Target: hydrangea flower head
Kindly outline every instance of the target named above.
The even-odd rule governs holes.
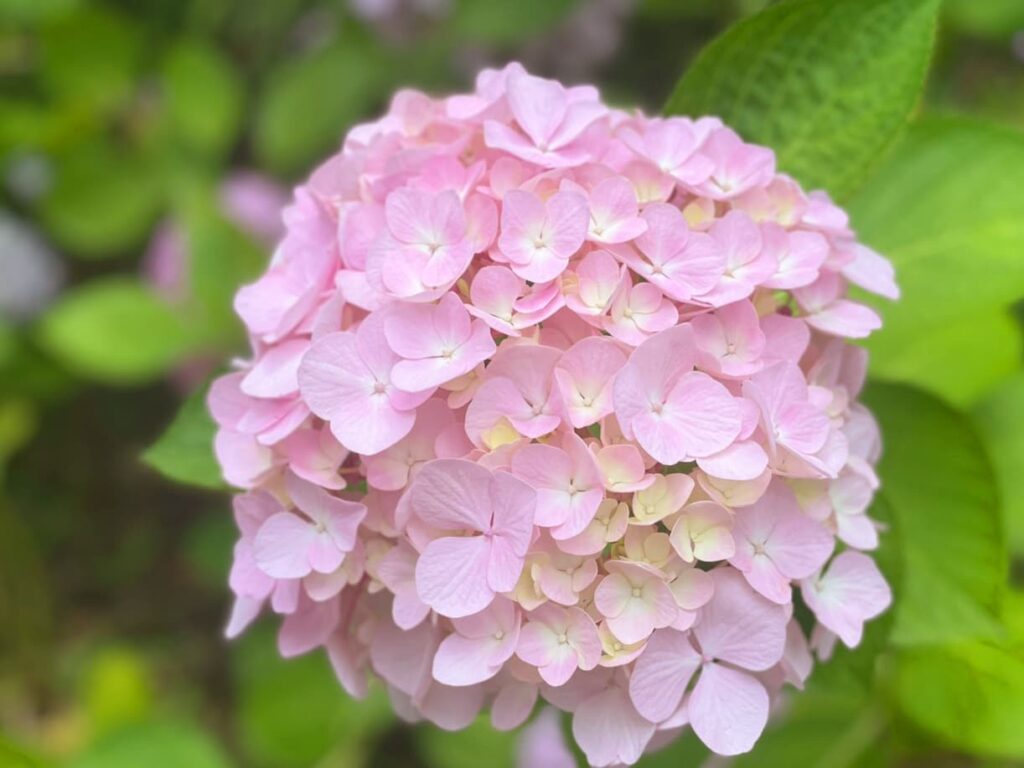
[[[230,584],[237,598],[228,633],[238,634],[262,611],[282,615],[280,646],[286,656],[325,646],[343,687],[362,697],[371,676],[383,681],[400,716],[458,730],[487,709],[496,728],[511,729],[528,720],[539,699],[573,716],[572,732],[592,766],[627,764],[688,726],[719,755],[735,755],[753,748],[784,685],[802,685],[812,645],[824,654],[836,640],[856,646],[866,622],[885,610],[892,596],[870,554],[879,538],[868,514],[880,445],[877,426],[857,399],[865,374],[864,352],[848,343],[880,327],[875,311],[847,297],[849,284],[891,299],[899,296],[888,261],[856,241],[840,208],[777,171],[772,150],[749,144],[716,118],[651,118],[606,107],[593,87],[566,87],[513,65],[481,73],[474,93],[439,100],[403,90],[381,120],[352,128],[339,151],[299,186],[284,213],[286,231],[264,276],[238,293],[236,308],[249,329],[253,356],[213,384],[208,402],[219,427],[215,447],[226,478],[242,490],[234,505],[240,532]],[[793,609],[795,595],[808,606],[815,622],[801,626]]]

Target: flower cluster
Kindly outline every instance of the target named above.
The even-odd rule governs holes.
[[[846,297],[849,284],[894,299],[898,294],[889,263],[856,240],[842,209],[777,171],[771,150],[746,143],[718,119],[652,118],[608,108],[593,87],[565,87],[512,66],[480,74],[475,92],[439,100],[401,91],[382,120],[351,129],[341,150],[299,187],[284,215],[287,230],[265,275],[239,291],[235,305],[250,334],[254,356],[213,384],[208,401],[219,428],[215,447],[227,480],[247,491],[234,500],[240,537],[229,582],[237,598],[227,633],[236,635],[265,608],[283,616],[278,645],[286,657],[325,645],[343,687],[354,696],[364,695],[371,674],[384,682],[400,715],[458,730],[487,708],[495,728],[513,728],[526,720],[539,697],[573,716],[573,734],[593,765],[629,764],[688,725],[717,754],[740,754],[753,746],[783,685],[802,685],[816,652],[825,657],[836,640],[856,646],[864,623],[888,607],[889,590],[870,556],[879,528],[865,513],[878,483],[873,467],[881,450],[875,420],[856,400],[865,375],[865,351],[845,340],[866,336],[881,325],[875,311]],[[817,620],[808,634],[793,616],[794,589]]]

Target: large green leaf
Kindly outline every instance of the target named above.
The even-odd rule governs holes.
[[[152,722],[120,730],[100,740],[78,757],[65,764],[67,768],[138,768],[143,765],[152,768],[226,768],[229,764],[221,749],[210,736],[189,722],[171,720]]]
[[[451,27],[460,35],[476,42],[485,42],[497,45],[514,43],[541,34],[563,20],[579,0],[520,0],[510,3],[496,3],[491,0],[461,0],[457,5]]]
[[[1007,381],[977,406],[974,412],[976,422],[993,459],[1002,496],[1005,525],[1010,544],[1016,554],[1024,554],[1024,447],[1024,373],[1019,373]]]
[[[187,146],[200,152],[216,155],[228,150],[237,132],[242,112],[242,83],[230,60],[210,44],[197,39],[182,41],[173,48],[165,60],[163,70],[163,86],[172,128]]]
[[[897,689],[901,707],[911,719],[934,735],[938,741],[981,755],[1024,758],[1024,653],[1024,645],[1002,647],[973,641],[935,649],[918,649],[901,655],[897,678]]]
[[[876,383],[866,392],[865,399],[880,420],[885,448],[879,469],[884,497],[899,532],[902,558],[902,584],[898,585],[892,641],[899,645],[937,644],[967,639],[998,637],[1002,632],[997,618],[1007,573],[1007,557],[999,513],[999,501],[994,473],[981,442],[968,418],[932,396],[908,386]]]
[[[883,151],[899,133],[917,103],[930,58],[938,0],[787,0],[735,25],[706,48],[680,80],[666,107],[667,114],[718,115],[747,139],[775,148],[781,167],[810,187],[822,187],[841,197],[857,187]]]
[[[354,41],[347,40],[288,62],[273,73],[268,82],[256,115],[255,150],[260,159],[277,172],[286,173],[301,169],[341,145],[344,136],[353,123],[363,118],[381,92],[382,80],[381,63],[372,51]]]
[[[202,387],[194,392],[184,403],[164,433],[142,456],[144,462],[172,480],[189,485],[213,489],[223,489],[224,485],[219,466],[213,451],[213,442],[216,431],[216,426],[206,406],[207,387]]]
[[[158,217],[163,200],[162,183],[155,164],[146,157],[117,148],[105,142],[93,141],[81,144],[60,159],[53,188],[41,201],[41,217],[47,229],[70,255],[95,258],[112,256],[125,249],[140,245]]]
[[[914,127],[884,167],[849,205],[860,238],[893,260],[903,292],[901,300],[880,307],[887,328],[868,342],[876,373],[898,368],[909,347],[924,338],[950,335],[950,325],[975,324],[979,315],[988,315],[1024,296],[1024,190],[1024,135],[1015,131],[961,118],[930,119]],[[960,367],[962,362],[951,354],[949,367]],[[993,340],[981,338],[978,345],[989,346]]]
[[[77,372],[104,382],[118,384],[140,383],[157,377],[182,358],[191,345],[191,336],[176,313],[150,290],[137,281],[121,277],[95,279],[68,293],[43,317],[38,330],[40,341],[50,353]]]
[[[342,690],[324,653],[320,651],[290,660],[280,659],[268,626],[262,626],[249,631],[232,654],[233,674],[238,703],[236,713],[243,750],[261,765],[302,768],[316,764],[327,754],[339,750],[334,760],[323,759],[323,765],[343,765],[358,764],[354,755],[366,747],[369,738],[388,726],[392,718],[386,695],[376,687],[366,701],[354,701]]]
[[[127,98],[135,84],[135,75],[141,63],[144,39],[141,31],[130,17],[101,4],[91,3],[80,7],[69,13],[59,13],[43,28],[39,37],[39,71],[43,82],[52,95],[59,99],[104,111],[113,109]]]
[[[910,383],[939,395],[951,403],[963,407],[974,403],[1020,367],[1024,350],[1021,327],[1005,308],[992,311],[974,313],[914,337],[913,342],[896,347],[883,338],[879,339],[871,362],[872,374],[887,380]],[[890,329],[885,328],[878,336],[887,336]],[[894,335],[899,336],[898,330],[893,330]]]

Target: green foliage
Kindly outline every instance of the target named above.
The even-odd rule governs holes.
[[[128,724],[143,720],[150,714],[153,704],[153,689],[150,670],[145,662],[139,655],[128,649],[112,647],[102,650],[91,663],[82,685],[82,697],[86,713],[93,731],[98,734],[112,732]]]
[[[202,387],[191,394],[181,407],[171,423],[158,440],[141,456],[144,462],[165,476],[180,483],[217,490],[225,487],[213,449],[213,443],[216,426],[206,406],[207,387]]]
[[[1024,658],[1024,642],[1008,648],[980,642],[971,642],[933,649],[922,649],[903,657],[898,669],[897,686],[900,703],[905,713],[916,723],[930,732],[940,742],[978,755],[1024,758]]]
[[[915,126],[880,173],[869,182],[850,205],[853,222],[863,240],[893,260],[904,295],[899,302],[880,306],[886,329],[868,342],[875,374],[900,376],[901,358],[924,339],[954,333],[949,326],[977,322],[976,317],[990,314],[1024,296],[1024,259],[1019,258],[1024,238],[1024,188],[1019,181],[1024,175],[1024,134],[964,118],[930,119]],[[981,336],[973,340],[986,351],[993,351],[998,340]],[[984,379],[992,378],[986,364],[975,372]],[[971,371],[965,368],[956,376],[968,381]]]
[[[903,571],[891,642],[904,646],[926,645],[997,636],[1001,633],[998,614],[1007,573],[1007,561],[994,474],[980,440],[968,418],[931,396],[907,386],[874,384],[864,396],[880,422],[886,446],[879,468],[885,501],[899,530]]]
[[[475,42],[508,45],[541,33],[565,19],[579,0],[519,0],[507,3],[496,3],[491,0],[462,0],[457,4],[452,26],[457,34]]]
[[[255,118],[255,150],[261,161],[280,174],[308,168],[315,160],[340,147],[343,137],[352,124],[364,117],[380,93],[382,61],[356,39],[344,40],[286,63],[273,72],[268,82]]]
[[[229,764],[218,746],[208,735],[189,722],[163,719],[119,730],[100,740],[80,756],[66,764],[66,768],[152,768],[226,768]]]
[[[67,293],[43,318],[38,329],[39,339],[48,352],[82,375],[111,384],[134,384],[153,379],[168,370],[190,347],[192,337],[174,310],[138,281],[121,277],[112,277],[92,281]]]
[[[931,53],[938,2],[934,0],[786,0],[732,27],[705,49],[680,80],[665,109],[668,114],[719,115],[746,139],[770,146],[778,153],[779,165],[809,187],[822,187],[840,197],[855,189],[902,128],[918,101]]]
[[[239,346],[244,338],[242,326],[233,310],[233,297],[239,286],[254,279],[266,266],[270,255],[250,237],[219,213],[211,194],[200,194],[193,200],[185,217],[186,240],[189,257],[188,271],[191,293],[196,305],[193,309],[197,312],[196,324],[208,343],[222,347]]]
[[[53,189],[41,202],[40,214],[48,230],[74,256],[102,258],[113,256],[123,249],[138,245],[148,233],[158,216],[163,200],[163,191],[150,160],[134,151],[115,147],[104,141],[89,141],[78,146],[62,158]]]
[[[461,731],[451,732],[428,726],[418,730],[418,739],[424,759],[430,768],[479,768],[482,756],[486,755],[487,768],[515,768],[515,749],[517,732],[504,732],[496,730],[491,724],[487,715],[478,717],[469,727]]]
[[[977,426],[984,439],[995,466],[1003,507],[1006,531],[1013,551],[1019,555],[1024,553],[1024,485],[1021,481],[1024,476],[1024,373],[1018,373],[1007,380],[976,407],[974,414]]]
[[[125,100],[132,89],[143,51],[143,38],[135,24],[126,16],[103,5],[83,5],[72,13],[59,14],[43,28],[40,38],[41,48],[40,72],[44,83],[51,94],[58,99],[103,113],[112,110]]]
[[[945,0],[943,10],[946,17],[958,30],[977,36],[997,40],[1006,40],[1024,27],[1024,5],[1018,0]]]
[[[324,653],[319,651],[295,659],[285,660],[279,657],[268,626],[251,629],[232,652],[233,677],[238,695],[238,726],[245,750],[251,757],[253,764],[301,768],[314,764],[334,748],[341,747],[358,752],[370,736],[383,730],[393,718],[384,692],[376,688],[366,701],[353,701],[340,687]]]
[[[1024,355],[1024,342],[1019,324],[1005,308],[968,315],[915,337],[912,342],[899,347],[886,340],[891,329],[895,336],[900,336],[898,321],[894,321],[895,328],[885,327],[876,341],[873,337],[869,343],[873,351],[880,351],[871,358],[872,374],[887,380],[909,383],[929,391],[958,406],[969,406],[997,386],[999,382],[1019,369]]]
[[[163,67],[163,87],[172,128],[187,146],[198,153],[219,156],[229,150],[237,134],[242,114],[243,94],[241,81],[230,60],[210,43],[199,39],[180,41],[168,54]]]

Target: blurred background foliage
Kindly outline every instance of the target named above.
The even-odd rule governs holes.
[[[516,765],[516,735],[494,733],[484,721],[459,735],[399,725],[379,689],[364,703],[345,698],[322,654],[282,662],[267,623],[229,647],[220,637],[227,610],[226,578],[234,532],[210,448],[201,387],[219,361],[245,350],[229,305],[233,291],[265,266],[275,231],[265,215],[353,123],[381,111],[394,88],[465,89],[479,67],[518,58],[543,75],[599,82],[609,101],[658,111],[697,52],[738,19],[753,18],[745,32],[730,33],[691,69],[669,108],[714,110],[731,86],[714,71],[720,61],[744,57],[742,34],[759,41],[764,0],[0,0],[0,765],[82,768],[274,768],[447,767]],[[867,124],[821,109],[815,131],[856,132],[845,150],[801,147],[783,113],[769,122],[737,101],[729,120],[777,146],[786,168],[839,194],[863,239],[895,260],[906,299],[885,311],[887,328],[871,342],[874,379],[867,398],[883,422],[887,445],[876,515],[890,526],[880,557],[897,590],[897,608],[870,628],[861,647],[823,664],[739,766],[842,768],[878,766],[1007,766],[1024,764],[1024,379],[1021,301],[1024,289],[1024,1],[945,0],[922,105],[908,130],[900,131],[922,75],[932,28],[902,22],[937,10],[928,0],[809,0],[847,15],[843,30],[878,12],[862,46],[809,20],[805,37],[780,43],[839,98],[906,105]],[[645,766],[699,765],[706,756],[691,738],[645,759]],[[828,45],[865,64],[856,78],[828,68]]]

